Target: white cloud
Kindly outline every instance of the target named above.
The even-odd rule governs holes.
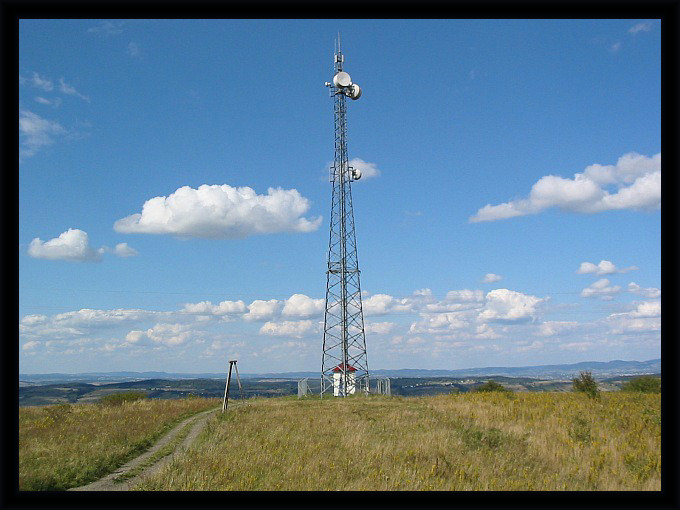
[[[45,98],[41,96],[35,96],[35,101],[41,104],[52,106],[52,107],[57,108],[62,103],[62,99],[58,97],[51,99]]]
[[[655,332],[660,331],[661,325],[661,301],[643,301],[636,304],[636,308],[628,312],[611,314],[607,319],[611,329],[611,334],[644,333]]]
[[[654,210],[660,208],[661,196],[661,153],[648,157],[634,153],[629,153],[620,157],[615,165],[590,165],[581,173],[575,173],[573,180],[553,175],[544,176],[533,185],[528,198],[519,199],[497,205],[486,205],[470,218],[470,222],[492,221],[531,214],[535,214],[552,207],[557,207],[563,210],[578,213],[593,213],[611,210],[631,209],[636,210]]]
[[[254,300],[248,307],[248,313],[244,314],[243,318],[248,321],[265,321],[270,320],[279,313],[281,306],[281,301],[274,299],[266,301],[264,300]]]
[[[471,318],[470,314],[465,312],[447,312],[432,314],[423,313],[420,320],[411,324],[409,329],[409,333],[417,333],[440,334],[464,329],[469,326]]]
[[[40,76],[37,72],[32,72],[32,76],[30,80],[30,84],[45,91],[49,92],[53,90],[54,86],[51,80],[47,78]]]
[[[359,158],[354,158],[348,162],[350,167],[357,169],[361,172],[361,180],[380,176],[381,172],[377,167],[377,163],[372,163],[366,162]]]
[[[141,213],[132,214],[115,222],[114,228],[117,232],[130,233],[167,234],[183,237],[195,237],[219,239],[233,239],[244,238],[251,235],[284,232],[310,232],[316,230],[322,222],[322,217],[309,219],[302,217],[310,208],[310,201],[303,197],[294,189],[288,190],[269,188],[267,195],[257,195],[254,190],[248,187],[235,188],[225,184],[223,185],[202,185],[195,189],[188,186],[181,187],[167,197],[163,196],[153,198],[145,202]]]
[[[92,309],[79,309],[81,310],[57,314],[52,319],[52,324],[60,327],[69,326],[73,326],[82,328],[103,327],[115,326],[124,323],[148,320],[165,312],[155,312],[139,309],[114,309],[110,310]]]
[[[621,48],[622,47],[622,43],[617,41],[609,46],[609,51],[612,53],[617,53]]]
[[[638,23],[630,28],[628,31],[630,34],[634,35],[640,32],[644,32],[649,31],[652,29],[652,23],[648,21],[644,22]]]
[[[506,289],[495,289],[486,294],[486,305],[483,310],[479,315],[479,319],[483,321],[525,321],[536,317],[536,306],[546,300],[537,297]]]
[[[595,282],[582,290],[581,295],[583,297],[595,297],[604,300],[609,300],[613,299],[613,296],[621,291],[621,286],[610,286],[610,281],[606,277]]]
[[[483,291],[479,290],[474,290],[464,289],[462,290],[455,290],[447,292],[445,300],[448,302],[457,303],[483,302],[485,298]]]
[[[396,325],[395,323],[389,322],[366,322],[364,325],[365,332],[367,335],[370,334],[385,335],[391,333]]]
[[[23,350],[28,351],[33,350],[38,347],[41,343],[42,342],[36,341],[28,341],[22,346]]]
[[[315,323],[310,320],[303,320],[301,321],[266,322],[260,329],[261,334],[273,336],[281,336],[301,338],[319,329],[316,323]]]
[[[491,328],[488,324],[481,324],[476,327],[475,334],[475,338],[480,339],[496,339],[502,337]]]
[[[571,331],[575,329],[579,326],[579,322],[569,321],[548,321],[540,324],[539,330],[535,335],[540,336],[548,337],[555,336],[562,333],[567,331]]]
[[[66,131],[58,122],[47,120],[32,112],[27,110],[20,110],[19,115],[19,135],[20,139],[19,154],[20,160],[27,157],[33,156],[37,151],[46,146],[54,143],[54,138],[66,134]]]
[[[65,82],[63,76],[59,80],[60,87],[59,88],[60,92],[69,95],[74,95],[86,101],[90,101],[89,97],[86,96],[77,91],[74,87],[70,85]]]
[[[45,242],[38,238],[34,238],[29,244],[28,253],[31,257],[55,260],[65,260],[85,262],[97,262],[101,260],[101,255],[105,250],[101,248],[97,250],[92,249],[89,245],[89,239],[87,233],[78,229],[70,229],[57,237]]]
[[[425,294],[415,294],[410,297],[398,299],[388,294],[375,294],[367,298],[362,299],[362,307],[365,316],[377,315],[381,315],[389,313],[395,313],[412,312],[416,310],[420,304],[429,300],[429,296]]]
[[[602,275],[618,273],[624,273],[639,269],[635,266],[631,266],[626,268],[617,268],[611,261],[601,260],[599,264],[596,265],[590,262],[585,262],[581,263],[579,269],[577,270],[577,274],[591,274]]]
[[[126,243],[118,243],[113,251],[117,256],[122,257],[129,257],[139,255],[138,251],[131,247]]]
[[[629,292],[641,295],[647,298],[657,298],[661,296],[661,291],[657,288],[642,288],[634,282],[630,282],[628,285],[628,290]]]
[[[25,315],[20,322],[20,324],[28,326],[32,326],[38,324],[43,324],[47,321],[47,316],[43,315]]]
[[[149,340],[154,344],[159,344],[169,346],[175,346],[184,344],[196,332],[188,330],[188,326],[183,324],[160,323],[144,331],[130,331],[126,336],[126,342],[136,345],[140,345]]]
[[[543,347],[544,343],[541,341],[536,340],[529,344],[523,345],[517,348],[517,352],[528,352],[533,350],[537,350]]]
[[[492,273],[487,273],[484,277],[482,281],[484,283],[493,283],[502,280],[502,276]]]
[[[292,317],[298,317],[307,318],[317,316],[323,314],[325,310],[325,299],[313,299],[303,294],[294,294],[286,300],[285,300],[282,312],[282,315]]]
[[[189,303],[185,304],[182,311],[185,313],[200,315],[214,315],[218,316],[235,315],[241,315],[247,312],[247,308],[243,300],[233,301],[225,300],[214,306],[210,301],[205,301],[193,304]]]

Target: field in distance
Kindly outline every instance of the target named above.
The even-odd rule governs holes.
[[[299,400],[294,397],[251,400],[226,413],[214,416],[192,447],[151,478],[134,487],[140,490],[569,490],[660,490],[660,394],[605,392],[596,400],[579,393],[482,393],[474,392],[415,398],[375,396],[356,396],[344,399],[311,397]]]
[[[158,399],[182,398],[192,395],[208,398],[223,398],[225,379],[150,379],[134,381],[103,383],[70,382],[66,381],[52,384],[23,385],[19,387],[19,406],[47,405],[65,403],[93,403],[105,396],[116,392],[143,391],[149,398]],[[396,396],[424,396],[472,391],[490,379],[497,381],[509,389],[519,392],[571,391],[573,385],[569,379],[559,380],[522,377],[487,376],[483,377],[390,377],[392,394]],[[277,397],[297,394],[297,380],[280,378],[246,378],[242,380],[244,397]],[[637,376],[616,376],[598,379],[599,388],[604,391],[618,391],[624,383]],[[229,396],[240,397],[236,382],[233,378]],[[318,378],[309,378],[310,389],[317,393],[319,384]]]

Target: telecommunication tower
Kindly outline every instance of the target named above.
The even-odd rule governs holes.
[[[361,170],[349,167],[347,145],[346,97],[357,100],[361,95],[361,89],[343,69],[344,58],[340,46],[340,38],[338,34],[337,47],[334,56],[334,81],[324,83],[330,90],[330,95],[334,100],[335,161],[330,169],[330,181],[332,185],[332,196],[328,258],[321,379],[321,397],[328,391],[333,391],[333,395],[343,397],[362,391],[367,393],[369,389],[369,378],[361,293],[351,189],[351,182],[361,178]]]

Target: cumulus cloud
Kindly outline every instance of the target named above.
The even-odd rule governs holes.
[[[491,273],[487,273],[484,277],[482,281],[484,283],[493,283],[501,280],[502,276],[495,274]]]
[[[576,173],[572,179],[551,175],[544,176],[533,185],[528,197],[496,205],[487,204],[468,220],[474,222],[493,221],[531,214],[536,214],[548,208],[557,207],[563,210],[578,213],[593,213],[611,210],[629,209],[638,210],[654,210],[660,208],[661,196],[661,153],[648,157],[634,153],[629,153],[620,157],[615,166],[595,164],[589,166],[581,173]]]
[[[635,308],[628,312],[611,314],[607,319],[612,334],[643,333],[647,333],[660,331],[661,327],[661,301],[644,301],[635,304]]]
[[[251,235],[284,232],[310,232],[316,230],[322,222],[322,217],[308,219],[301,216],[310,209],[310,201],[302,196],[294,189],[268,188],[268,195],[259,195],[249,187],[233,187],[225,185],[202,185],[195,189],[188,186],[181,187],[167,197],[161,196],[146,200],[141,213],[132,214],[115,222],[114,227],[117,232],[128,233],[167,234],[183,237],[194,237],[218,239],[240,239]]]
[[[623,268],[617,268],[611,261],[601,260],[599,264],[596,265],[590,262],[585,262],[581,263],[579,269],[577,270],[577,274],[589,274],[602,275],[618,273],[625,273],[639,268],[634,266]]]
[[[131,247],[126,243],[118,243],[115,247],[113,251],[116,256],[123,257],[129,257],[138,255],[138,251]]]
[[[619,293],[621,290],[621,286],[610,286],[610,281],[606,277],[595,282],[582,290],[581,295],[583,297],[593,297],[605,300],[609,300],[613,299],[614,295]]]
[[[366,322],[364,326],[365,332],[367,335],[370,334],[385,335],[391,333],[396,325],[395,323],[389,322]]]
[[[92,249],[89,245],[88,233],[78,229],[70,229],[61,234],[56,238],[44,242],[39,238],[35,238],[29,243],[28,253],[31,257],[38,258],[56,260],[65,260],[85,262],[96,262],[100,261],[105,249],[101,248],[97,250]]]
[[[303,294],[294,294],[286,300],[285,300],[282,312],[283,316],[307,318],[322,315],[325,310],[325,299],[313,299]]]
[[[517,352],[528,352],[533,350],[537,350],[543,347],[544,346],[544,342],[536,340],[530,343],[527,343],[517,348]]]
[[[301,338],[317,330],[318,328],[317,324],[309,320],[304,320],[300,321],[289,321],[275,322],[267,321],[260,329],[260,333],[265,335]]]
[[[479,319],[483,321],[497,321],[501,322],[510,321],[524,321],[536,318],[536,306],[546,300],[537,297],[506,289],[495,289],[486,294],[486,305],[483,310],[479,315]]]
[[[149,319],[155,316],[161,315],[165,312],[155,312],[139,309],[113,309],[109,310],[93,309],[81,309],[76,311],[61,313],[56,315],[52,318],[51,323],[60,327],[67,326],[71,326],[83,328],[102,327],[116,326],[123,323],[136,322]]]
[[[32,326],[38,324],[44,324],[47,320],[47,316],[41,315],[31,314],[33,315],[26,315],[21,319],[20,324],[28,326]]]
[[[657,298],[661,296],[661,290],[657,288],[643,288],[634,282],[630,282],[628,285],[627,290],[632,293],[641,295],[647,298]]]
[[[248,312],[242,316],[246,321],[266,321],[271,319],[278,314],[281,308],[281,301],[274,299],[270,300],[254,300],[248,307]]]
[[[377,163],[372,163],[366,162],[359,158],[354,158],[348,162],[350,167],[360,170],[361,174],[361,180],[380,176],[381,172],[377,167]]]
[[[205,301],[197,303],[188,303],[184,305],[182,312],[191,314],[202,315],[213,315],[217,316],[240,315],[245,314],[248,308],[242,300],[234,301],[226,300],[214,305],[209,301]]]
[[[447,312],[434,314],[422,313],[420,320],[411,324],[409,329],[409,333],[420,334],[424,333],[433,334],[440,334],[464,329],[469,326],[471,319],[470,313],[465,312]]]
[[[34,350],[36,348],[42,343],[38,341],[28,341],[22,346],[23,350],[28,351]]]
[[[538,336],[551,337],[563,333],[567,331],[571,331],[575,329],[579,326],[579,322],[569,321],[546,321],[539,326],[539,331],[535,334]]]
[[[184,344],[196,332],[188,330],[189,326],[184,324],[160,323],[144,331],[138,330],[131,331],[127,334],[125,339],[127,344],[140,345],[151,343],[169,346],[175,346]]]
[[[411,297],[403,298],[396,298],[387,294],[375,294],[362,301],[362,307],[365,316],[377,315],[381,315],[389,313],[395,313],[412,312],[417,309],[417,303],[421,302],[425,296],[421,295],[415,295]]]
[[[56,137],[66,134],[66,131],[58,122],[45,119],[30,111],[21,109],[19,113],[19,137],[20,141],[19,150],[19,154],[20,160],[34,155],[43,147],[53,144]]]

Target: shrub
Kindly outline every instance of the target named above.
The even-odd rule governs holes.
[[[586,394],[589,398],[595,398],[599,396],[599,390],[596,382],[592,375],[590,371],[580,372],[579,377],[572,380],[573,386],[574,391],[578,392],[582,392]]]
[[[132,402],[138,400],[147,398],[147,393],[140,391],[130,391],[126,392],[116,393],[104,396],[99,399],[100,404],[115,406],[113,405],[120,405],[126,402]]]
[[[661,393],[661,379],[657,377],[645,376],[641,376],[630,380],[622,385],[621,391],[631,392],[654,393]]]
[[[495,381],[491,380],[474,389],[474,391],[481,392],[509,392],[512,390],[507,389],[501,384]]]

